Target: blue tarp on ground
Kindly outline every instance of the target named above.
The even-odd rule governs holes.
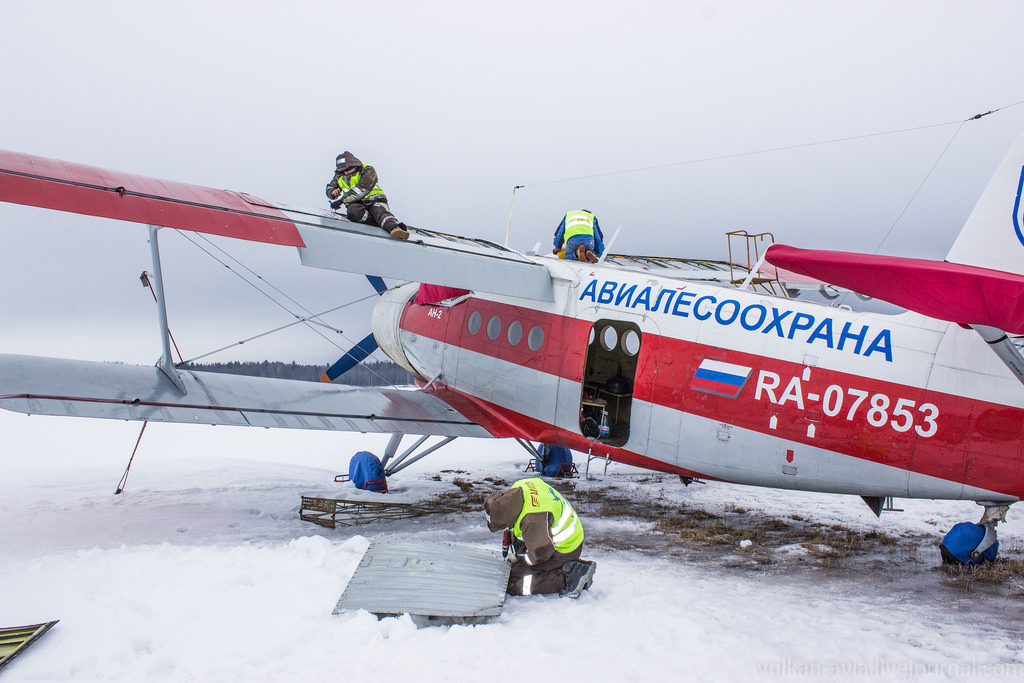
[[[573,459],[571,450],[565,447],[548,444],[542,444],[539,451],[543,462],[542,476],[548,476],[553,477],[558,475],[564,463],[573,463]]]
[[[367,451],[359,451],[351,458],[349,466],[349,479],[358,489],[387,493],[386,475],[379,459],[373,454]]]
[[[973,565],[996,559],[998,549],[998,541],[984,551],[977,560],[971,558],[971,554],[984,538],[986,533],[986,528],[979,524],[964,522],[955,525],[945,536],[940,546],[944,551],[943,555],[945,560],[947,553],[963,565]]]

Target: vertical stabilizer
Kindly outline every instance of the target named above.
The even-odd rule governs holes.
[[[1024,181],[1024,133],[1016,141],[996,171],[945,259],[950,262],[988,268],[1018,274],[1024,274],[1024,209],[1021,199],[1021,192]]]

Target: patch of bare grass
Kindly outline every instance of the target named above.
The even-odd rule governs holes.
[[[942,569],[948,580],[954,583],[964,592],[972,592],[976,584],[1006,584],[1015,579],[1019,580],[1024,579],[1024,559],[1018,557],[1010,558],[997,557],[995,560],[972,566],[942,564]],[[1019,585],[1016,589],[1018,594],[1024,594],[1024,586]]]

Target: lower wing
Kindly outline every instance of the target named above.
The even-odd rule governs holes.
[[[311,382],[178,370],[187,392],[183,394],[159,368],[6,354],[0,354],[0,408],[23,413],[169,422],[388,433],[480,437],[489,437],[488,432],[436,397],[416,390],[367,388]]]

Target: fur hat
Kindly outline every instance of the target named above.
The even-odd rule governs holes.
[[[352,168],[359,168],[364,164],[355,155],[348,151],[346,151],[336,156],[336,168],[340,173]]]
[[[522,489],[517,487],[513,487],[507,490],[492,493],[484,500],[484,511],[487,518],[488,527],[491,532],[513,527],[522,511],[524,501]]]

